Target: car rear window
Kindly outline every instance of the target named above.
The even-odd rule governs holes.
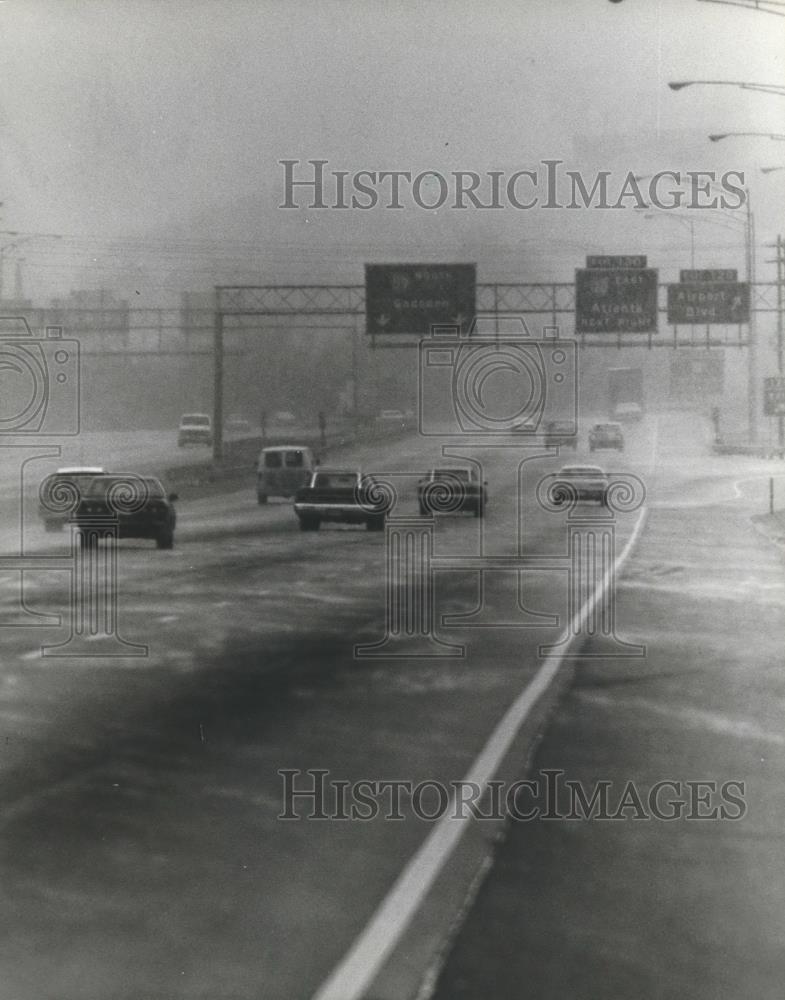
[[[117,488],[120,495],[125,496],[130,492],[138,490],[141,497],[159,499],[164,498],[164,491],[160,482],[156,479],[133,477],[129,473],[129,477],[120,477],[102,476],[93,478],[83,491],[86,497],[94,499],[104,499],[112,489]]]
[[[304,464],[304,456],[302,451],[298,450],[290,451],[285,453],[285,466],[291,468],[301,468]]]
[[[264,456],[264,467],[274,469],[281,468],[283,463],[282,454],[281,452],[267,452]]]
[[[434,470],[433,475],[433,480],[452,480],[457,479],[461,481],[468,482],[470,478],[470,474],[468,470],[456,469],[445,469],[441,470]]]
[[[315,478],[315,485],[319,487],[337,488],[350,487],[354,487],[357,481],[357,477],[355,473],[337,472],[323,472],[317,474]]]
[[[560,472],[561,475],[568,476],[591,476],[602,477],[606,475],[603,470],[597,467],[589,466],[571,466],[569,467],[564,467]]]
[[[62,482],[72,482],[78,485],[83,486],[91,482],[96,477],[96,473],[57,473],[48,478],[51,483]]]
[[[181,423],[185,425],[200,426],[210,427],[210,417],[206,415],[193,414],[191,415],[182,416]]]

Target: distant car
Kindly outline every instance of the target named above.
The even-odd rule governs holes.
[[[487,504],[487,495],[486,484],[480,482],[475,470],[462,468],[433,468],[417,483],[417,496],[419,511],[422,516],[438,513],[465,511],[473,513],[475,517],[483,517]]]
[[[39,491],[39,516],[48,532],[60,531],[71,518],[72,507],[71,500],[75,504],[82,492],[96,476],[105,474],[105,469],[97,466],[62,467],[42,481]]]
[[[225,420],[224,427],[228,433],[248,433],[252,431],[251,423],[246,419],[238,415],[232,415]]]
[[[621,452],[624,448],[624,439],[622,427],[619,423],[613,422],[595,424],[589,434],[589,445],[590,451],[601,449],[615,449]]]
[[[290,411],[277,411],[272,414],[271,423],[275,425],[292,425],[297,423],[297,418],[295,414]]]
[[[613,412],[613,416],[619,421],[632,422],[637,422],[641,420],[643,415],[643,411],[641,405],[636,402],[624,402],[616,405]]]
[[[178,447],[182,447],[188,444],[202,444],[210,446],[213,442],[212,419],[208,414],[200,413],[189,413],[181,417],[178,433]]]
[[[533,435],[537,433],[539,425],[538,421],[525,421],[514,425],[511,429],[512,433],[529,434]]]
[[[577,428],[573,421],[556,420],[546,423],[544,431],[544,442],[545,446],[550,447],[558,445],[565,448],[577,449]]]
[[[607,503],[607,495],[609,484],[609,478],[606,472],[600,467],[591,465],[569,465],[561,468],[555,475],[552,493],[557,503],[562,502],[566,503],[571,500],[573,495],[577,501],[588,500],[594,500],[604,505]],[[559,483],[565,484],[560,495],[559,491]]]
[[[72,519],[80,529],[80,541],[84,544],[86,540],[85,532],[103,518],[112,521],[116,520],[118,527],[118,537],[154,539],[159,550],[173,548],[176,517],[174,503],[178,498],[176,493],[167,494],[158,478],[128,473],[124,474],[113,473],[94,477],[85,487]]]
[[[403,411],[394,409],[385,409],[380,412],[376,418],[376,422],[379,427],[383,429],[398,429],[405,430],[407,423],[407,418]]]
[[[302,531],[317,531],[323,522],[330,521],[351,524],[364,524],[369,531],[383,530],[387,511],[384,495],[372,477],[355,470],[319,468],[312,475],[309,483],[295,492],[294,509]]]

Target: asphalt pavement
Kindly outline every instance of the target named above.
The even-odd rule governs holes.
[[[552,716],[535,757],[520,773],[559,784],[555,816],[510,820],[492,868],[450,950],[431,996],[440,1000],[464,997],[642,1000],[688,997],[704,1000],[773,1000],[782,996],[785,979],[785,811],[781,791],[785,770],[785,656],[785,584],[782,553],[755,530],[749,517],[764,508],[771,467],[714,460],[714,475],[703,476],[706,459],[692,454],[694,479],[676,488],[667,468],[691,458],[689,442],[664,438],[660,428],[660,475],[652,484],[652,508],[646,530],[618,586],[618,616],[628,623],[629,639],[646,645],[646,658],[636,662],[604,658],[589,642],[568,692]],[[582,789],[585,801],[600,790],[594,813],[570,791],[570,781]]]
[[[337,780],[457,781],[465,774],[496,722],[538,667],[538,643],[557,634],[568,603],[560,573],[528,573],[524,605],[555,620],[544,628],[500,630],[492,643],[487,631],[455,628],[444,637],[467,648],[466,656],[441,659],[356,659],[353,646],[383,638],[386,612],[384,536],[338,525],[302,535],[288,502],[258,507],[251,482],[244,491],[181,502],[174,551],[158,552],[150,542],[129,540],[118,545],[116,634],[126,643],[148,646],[147,656],[41,657],[41,646],[62,643],[70,636],[68,567],[25,570],[24,606],[19,603],[19,573],[2,575],[0,618],[6,625],[1,683],[3,894],[0,917],[8,932],[0,948],[4,997],[14,1000],[162,997],[298,998],[313,994],[352,942],[431,827],[404,801],[405,821],[283,822],[284,786],[279,770],[325,769]],[[434,549],[445,556],[515,549],[519,530],[529,551],[558,553],[564,546],[564,515],[545,512],[532,500],[518,510],[519,469],[507,450],[488,465],[491,498],[485,523],[461,513],[436,519]],[[415,473],[439,457],[415,437],[348,451],[341,459],[381,471]],[[457,567],[437,582],[437,607],[457,615],[471,613],[479,602],[477,573]],[[46,535],[29,520],[28,555],[69,560],[70,534]],[[487,605],[507,601],[510,578],[502,573],[485,595]],[[555,467],[557,458],[532,462],[532,482]],[[61,625],[29,616],[62,614]]]
[[[384,635],[388,601],[384,536],[334,525],[312,535],[299,533],[289,503],[258,506],[252,489],[195,499],[183,496],[174,551],[160,553],[149,542],[128,540],[118,545],[117,633],[125,642],[147,645],[147,656],[41,657],[41,645],[62,642],[70,635],[69,576],[66,567],[25,571],[25,605],[20,609],[18,572],[2,574],[0,619],[6,626],[0,685],[0,769],[4,940],[0,946],[2,1000],[85,1000],[298,998],[315,996],[361,934],[433,827],[404,794],[400,819],[386,820],[382,811],[363,821],[332,820],[280,819],[287,803],[281,769],[303,776],[319,768],[337,781],[459,782],[470,771],[494,728],[539,671],[542,644],[554,641],[567,620],[566,515],[545,510],[533,498],[535,483],[566,460],[590,461],[588,454],[533,458],[504,449],[486,459],[491,499],[484,524],[465,514],[437,517],[432,538],[435,556],[460,560],[436,575],[437,610],[455,616],[439,634],[466,654],[441,658],[356,658],[355,644],[371,645]],[[662,655],[697,664],[711,631],[672,630],[667,620],[651,619],[643,598],[680,578],[666,569],[694,546],[716,559],[727,507],[742,516],[745,495],[759,493],[761,469],[749,463],[718,478],[700,435],[686,452],[668,446],[677,425],[652,420],[632,431],[625,455],[594,459],[645,479],[652,519],[642,543],[664,531],[655,565],[631,563],[620,590],[616,624],[627,639],[644,633],[649,656],[633,668],[617,663],[625,691]],[[438,951],[475,875],[478,856],[468,857],[458,849],[414,943],[405,939],[407,969],[387,967],[383,988],[407,996]],[[422,469],[438,458],[434,448],[413,437],[346,451],[340,460],[399,475]],[[561,570],[527,570],[520,590],[515,572],[499,571],[481,594],[477,572],[460,558],[518,553],[561,559]],[[30,521],[26,553],[69,560],[70,537],[46,535]],[[541,720],[519,745],[510,776],[528,774],[528,752]],[[617,517],[617,543],[626,544],[638,512]],[[716,534],[701,535],[706,503],[718,505]],[[493,851],[497,824],[481,828],[484,858]],[[686,615],[684,593],[667,591],[677,617]],[[718,615],[719,625],[741,636],[743,622]],[[608,729],[607,709],[581,705],[581,715],[606,712],[597,728]],[[553,864],[569,867],[574,861],[554,845]],[[759,689],[776,715],[769,677]],[[706,663],[685,675],[705,685]],[[479,628],[478,611],[505,628]],[[693,723],[675,714],[670,725],[688,732]],[[415,513],[414,498],[404,489],[403,512]],[[60,625],[28,616],[62,614]],[[711,592],[702,592],[706,616],[714,606]],[[741,556],[727,568],[738,583]],[[611,926],[604,949],[618,951]],[[474,969],[491,976],[491,958]],[[644,710],[627,705],[624,718]],[[694,579],[690,561],[681,575]]]

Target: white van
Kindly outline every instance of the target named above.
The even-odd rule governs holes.
[[[289,498],[302,486],[307,484],[318,463],[311,449],[305,446],[285,445],[263,448],[258,459],[256,488],[258,504],[266,504],[269,497],[274,496]]]

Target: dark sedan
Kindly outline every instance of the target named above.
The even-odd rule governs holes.
[[[141,538],[155,540],[158,549],[169,549],[173,548],[176,517],[174,505],[178,495],[166,493],[160,481],[153,477],[130,474],[115,474],[95,477],[83,492],[73,514],[73,520],[80,529],[80,539],[83,544],[90,539],[104,537],[116,527],[118,538]]]
[[[466,511],[473,513],[475,517],[483,517],[487,503],[486,483],[481,483],[474,470],[455,468],[436,468],[431,470],[418,482],[417,489],[419,513],[424,516],[436,513],[444,513]]]

